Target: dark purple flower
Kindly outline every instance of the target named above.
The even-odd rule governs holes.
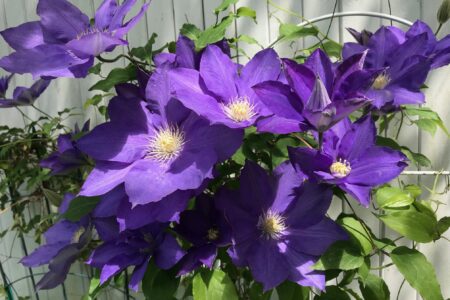
[[[101,269],[100,280],[100,284],[104,283],[113,276],[119,273],[128,267],[135,266],[129,282],[130,287],[134,290],[138,289],[139,283],[143,278],[148,266],[150,259],[153,258],[156,265],[162,269],[168,269],[175,265],[181,258],[185,254],[173,236],[164,232],[165,225],[161,224],[152,224],[133,231],[117,232],[115,240],[109,240],[94,250],[87,263],[94,267]]]
[[[9,82],[13,75],[8,76],[0,78],[0,108],[7,108],[21,106],[25,106],[32,105],[37,99],[46,89],[50,85],[51,80],[39,79],[29,88],[19,86],[15,88],[13,94],[11,98],[6,97],[6,93],[9,85]]]
[[[385,147],[375,146],[376,130],[374,122],[368,116],[352,124],[347,118],[328,131],[324,133],[324,142],[322,151],[308,148],[288,148],[290,159],[296,170],[305,174],[311,179],[330,184],[334,184],[351,195],[363,205],[367,207],[370,202],[370,192],[373,187],[386,183],[397,177],[407,165],[407,159],[401,152]]]
[[[358,32],[352,31],[357,38],[358,43],[345,43],[342,56],[347,57],[368,50],[364,68],[378,70],[378,76],[374,78],[371,87],[365,95],[372,100],[372,105],[378,110],[385,112],[396,111],[401,105],[410,104],[421,104],[425,102],[424,94],[420,90],[426,79],[430,70],[450,63],[450,35],[438,41],[428,25],[420,21],[416,21],[406,33],[399,28],[390,26],[382,27],[373,34],[368,36],[363,40],[358,38]]]
[[[147,98],[154,100],[158,107],[156,111],[151,111],[146,107],[146,103],[133,98],[116,97],[110,101],[109,110],[110,122],[99,125],[90,133],[81,138],[77,144],[80,149],[96,160],[96,166],[84,184],[80,194],[87,196],[102,195],[118,185],[124,183],[126,192],[133,206],[159,201],[178,190],[191,190],[199,188],[205,179],[212,177],[212,171],[215,164],[228,158],[238,149],[242,141],[243,132],[230,129],[222,125],[210,126],[208,122],[186,109],[178,102],[170,97],[168,86],[167,75],[164,69],[157,69],[150,78]]]
[[[74,132],[60,135],[57,140],[57,150],[48,157],[40,161],[40,167],[51,169],[52,170],[51,175],[58,175],[65,174],[88,163],[85,156],[78,148],[74,137],[78,136],[88,131],[89,129],[89,121],[87,121],[80,132],[77,125]]]
[[[268,49],[261,51],[241,69],[218,47],[210,44],[204,51],[201,58],[199,71],[185,68],[178,68],[170,72],[171,86],[174,95],[186,107],[209,120],[211,124],[222,124],[232,128],[244,128],[252,125],[259,116],[268,114],[267,110],[258,100],[251,87],[258,83],[269,80],[277,80],[280,74],[280,63],[277,55],[273,49]]]
[[[48,263],[49,270],[44,276],[36,285],[36,289],[51,289],[62,283],[67,276],[71,265],[77,260],[89,241],[91,236],[91,228],[88,217],[84,217],[78,222],[73,222],[65,220],[58,221],[44,233],[46,244],[39,247],[32,253],[21,260],[22,264],[28,267],[37,267]],[[67,193],[59,209],[59,213],[62,214],[66,211],[70,202],[75,196]]]
[[[267,81],[252,87],[259,98],[274,115],[258,123],[258,130],[276,133],[288,133],[303,130],[307,124],[319,132],[323,132],[356,110],[368,103],[368,99],[362,96],[361,92],[366,86],[373,73],[362,70],[365,57],[365,53],[352,56],[335,67],[329,58],[322,50],[318,49],[302,65],[290,60],[284,60],[285,73],[289,85],[276,81]]]
[[[239,190],[233,191],[224,189],[217,194],[218,200],[232,229],[233,248],[230,252],[235,263],[240,267],[248,266],[255,279],[263,284],[265,290],[272,289],[284,281],[289,280],[305,286],[313,286],[321,289],[325,288],[325,276],[322,272],[313,271],[311,267],[330,245],[336,241],[347,237],[343,230],[335,223],[325,216],[331,202],[333,192],[327,186],[309,182],[304,182],[305,177],[295,171],[288,162],[283,163],[274,171],[274,175],[270,176],[260,167],[256,164],[248,161],[241,173]]]
[[[196,198],[195,210],[187,210],[181,213],[180,223],[175,228],[179,234],[192,244],[192,246],[180,262],[180,269],[179,276],[193,271],[203,264],[212,268],[219,247],[223,247],[231,243],[231,233],[230,228],[224,217],[223,213],[216,209],[215,200],[206,195],[202,195]]]
[[[30,73],[35,77],[43,76],[52,77],[85,77],[89,68],[93,65],[93,58],[101,53],[111,51],[117,46],[126,44],[123,38],[145,13],[149,3],[144,4],[138,14],[123,25],[124,18],[136,2],[136,0],[127,0],[120,6],[116,0],[104,0],[95,14],[95,24],[91,25],[88,17],[76,7],[66,0],[38,0],[37,13],[40,17],[40,21],[36,21],[25,23],[17,27],[7,29],[0,33],[6,41],[16,52],[0,60],[0,66],[9,72],[22,74]]]

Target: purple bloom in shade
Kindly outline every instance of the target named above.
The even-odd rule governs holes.
[[[0,108],[7,108],[21,106],[25,106],[32,105],[37,99],[46,89],[50,85],[51,80],[39,79],[29,88],[19,86],[15,88],[11,99],[5,96],[8,88],[10,79],[13,75],[9,76],[0,78]]]
[[[305,177],[293,169],[292,165],[286,162],[277,167],[273,176],[269,176],[261,167],[254,163],[248,161],[241,173],[239,190],[233,191],[224,189],[218,192],[217,196],[219,204],[225,215],[232,229],[233,248],[229,252],[235,264],[241,267],[248,266],[255,280],[262,283],[266,291],[275,287],[284,281],[289,280],[304,286],[313,286],[321,289],[325,288],[325,277],[323,273],[314,271],[311,267],[330,245],[338,240],[347,238],[345,231],[330,219],[325,216],[332,199],[332,190],[325,185],[304,181]]]
[[[162,269],[169,269],[175,265],[185,253],[178,244],[174,237],[164,232],[166,224],[151,224],[136,230],[131,231],[117,232],[115,240],[109,240],[94,250],[87,263],[94,267],[101,269],[100,280],[100,284],[104,283],[113,276],[119,273],[128,267],[135,266],[129,282],[130,287],[136,291],[145,273],[151,258],[153,258],[156,265]]]
[[[198,116],[185,108],[178,102],[170,97],[166,71],[158,68],[150,78],[147,98],[157,104],[156,110],[151,111],[146,107],[146,103],[133,98],[116,97],[110,101],[109,110],[110,122],[99,125],[90,133],[81,138],[77,144],[80,149],[96,160],[96,166],[90,174],[82,188],[81,194],[87,196],[102,195],[120,184],[125,183],[125,190],[133,207],[159,201],[177,191],[193,190],[199,188],[206,178],[212,178],[212,171],[215,164],[228,158],[238,149],[244,136],[242,130],[232,130],[222,125],[210,126],[208,121]]]
[[[257,127],[261,131],[268,131],[276,133],[286,133],[304,130],[307,124],[319,132],[323,132],[356,110],[368,103],[368,99],[359,92],[364,89],[374,73],[362,69],[365,57],[365,53],[358,54],[345,60],[335,67],[328,57],[322,50],[318,49],[310,56],[304,64],[298,64],[293,61],[285,59],[284,64],[285,74],[289,85],[275,81],[269,81],[261,83],[253,87],[259,98],[274,115],[259,122]]]
[[[258,83],[269,80],[277,80],[280,74],[280,61],[274,49],[268,49],[261,51],[241,69],[218,47],[210,44],[204,51],[201,58],[199,71],[185,68],[178,68],[169,72],[171,86],[173,94],[186,107],[209,120],[211,124],[222,124],[232,128],[244,128],[252,125],[258,117],[270,114],[257,98],[251,87]]]
[[[120,6],[116,0],[104,0],[95,14],[95,24],[91,25],[89,21],[89,17],[84,14],[76,7],[66,0],[38,0],[37,13],[40,17],[40,21],[28,22],[13,28],[6,29],[0,33],[5,40],[16,52],[0,60],[0,66],[9,72],[22,74],[30,73],[35,77],[43,76],[50,77],[85,77],[89,68],[93,65],[94,57],[102,53],[111,51],[117,46],[126,44],[123,38],[145,13],[149,3],[144,4],[137,15],[124,24],[124,19],[137,0],[127,0]]]
[[[345,43],[342,56],[347,57],[363,51],[368,51],[365,63],[365,68],[378,70],[378,76],[374,77],[371,87],[365,95],[372,100],[373,107],[382,112],[391,112],[397,110],[401,105],[410,104],[421,104],[425,102],[424,94],[420,90],[425,81],[430,70],[450,63],[450,35],[438,41],[429,26],[420,21],[416,21],[406,33],[396,27],[382,27],[367,38],[356,43]]]
[[[48,263],[49,270],[36,285],[36,289],[51,289],[62,283],[66,277],[71,265],[77,260],[89,241],[91,236],[91,228],[89,222],[89,217],[84,217],[78,222],[72,222],[65,220],[58,221],[44,233],[46,244],[39,247],[26,257],[22,258],[21,263],[28,267],[37,267]],[[59,209],[59,213],[62,214],[66,211],[70,202],[75,196],[67,193]]]
[[[66,174],[71,171],[75,169],[88,164],[88,162],[85,156],[77,147],[76,140],[75,142],[74,137],[84,133],[88,131],[90,122],[88,120],[84,125],[80,132],[77,124],[74,132],[60,135],[57,140],[57,150],[51,154],[46,159],[41,160],[40,165],[43,168],[47,168],[52,170],[51,173],[53,175],[59,175]]]
[[[206,265],[211,269],[217,254],[217,249],[231,244],[231,231],[229,226],[224,217],[223,213],[216,209],[215,200],[204,194],[197,197],[196,202],[196,206],[194,210],[187,210],[181,213],[180,223],[175,228],[179,234],[192,244],[192,246],[180,262],[180,267],[179,276],[193,271],[201,265]]]
[[[407,165],[407,159],[401,152],[385,147],[375,146],[376,128],[369,115],[352,124],[347,118],[328,131],[324,133],[323,151],[307,148],[288,148],[290,160],[296,170],[305,174],[311,179],[330,184],[336,185],[359,201],[363,206],[368,207],[370,202],[370,192],[373,187],[386,183],[397,177]]]

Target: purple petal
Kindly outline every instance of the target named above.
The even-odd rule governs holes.
[[[258,132],[268,132],[278,134],[287,134],[302,131],[306,129],[304,125],[297,120],[288,119],[276,116],[272,116],[270,117],[264,118],[257,121],[256,127]]]
[[[359,54],[367,50],[367,47],[359,44],[357,43],[344,43],[342,51],[342,56],[345,60],[346,59],[357,54]]]
[[[194,247],[188,250],[187,254],[181,259],[179,264],[180,268],[179,273],[178,271],[178,276],[184,275],[191,272],[195,270],[203,264],[212,269],[212,264],[216,258],[217,250],[214,245],[206,245],[201,247]]]
[[[331,60],[325,52],[319,48],[313,52],[308,58],[305,62],[305,66],[312,70],[316,76],[320,78],[324,85],[329,95],[331,95],[332,88],[333,86],[334,74]]]
[[[137,15],[133,17],[123,26],[115,30],[114,31],[114,36],[120,38],[121,38],[131,30],[141,19],[145,14],[147,9],[148,9],[150,3],[144,3]],[[133,3],[133,4],[137,1],[135,0],[128,0],[121,6],[124,7],[129,3]],[[113,26],[114,20],[115,20],[117,15],[116,15],[110,26],[110,30],[116,26],[114,24]],[[120,13],[122,11],[119,11],[119,15]]]
[[[374,33],[369,42],[368,47],[372,50],[368,53],[366,61],[367,67],[372,68],[385,68],[387,61],[391,58],[392,52],[399,47],[401,43],[398,36],[395,31],[391,30],[386,27],[382,27]]]
[[[259,83],[270,80],[276,80],[278,77],[281,71],[280,61],[276,52],[272,48],[268,48],[257,53],[242,69],[240,74],[240,78],[243,84],[249,88]]]
[[[123,270],[129,266],[134,265],[139,265],[143,263],[143,258],[138,255],[127,256],[129,255],[120,255],[115,257],[106,263],[102,268],[100,276],[100,284],[104,284],[107,280],[119,273]]]
[[[96,166],[91,172],[85,181],[80,191],[80,195],[85,196],[95,196],[102,195],[110,191],[117,186],[125,181],[125,178],[129,172],[134,166],[133,164],[129,164],[114,162],[102,162],[100,161],[96,163]]]
[[[85,34],[79,38],[71,41],[65,45],[79,57],[84,57],[97,56],[106,51],[112,51],[116,46],[121,45],[125,45],[128,43],[121,39],[114,37],[109,33],[103,32],[94,32]]]
[[[230,100],[238,95],[235,83],[238,78],[236,66],[226,54],[224,54],[220,48],[214,45],[210,45],[203,52],[200,64],[200,72],[202,79],[203,79],[208,90],[212,92],[219,97],[222,101],[226,103]]]
[[[45,31],[57,39],[64,43],[76,38],[80,34],[84,32],[89,26],[89,18],[79,10],[76,6],[65,0],[39,0],[37,8],[37,13],[41,18],[40,22]]]
[[[289,161],[286,161],[278,166],[274,171],[274,175],[276,179],[277,183],[277,188],[276,192],[275,199],[272,205],[272,210],[276,212],[284,212],[291,202],[296,200],[296,190],[306,178],[301,172],[297,172]]]
[[[392,94],[393,100],[393,104],[397,107],[408,104],[419,105],[425,103],[425,96],[422,92],[418,91],[413,91],[403,88],[394,86],[389,88],[389,90]]]
[[[24,266],[31,267],[35,267],[40,266],[44,264],[48,264],[61,250],[63,248],[67,246],[67,243],[63,242],[59,242],[57,243],[49,244],[40,246],[27,256],[22,258],[20,261]]]
[[[164,269],[168,269],[175,265],[184,255],[185,253],[178,244],[174,237],[169,234],[164,234],[163,240],[154,253],[155,263],[159,268]]]
[[[105,29],[109,26],[118,7],[117,0],[104,0],[101,4],[97,10],[95,14],[95,25],[99,30]]]
[[[139,287],[139,283],[143,280],[145,274],[150,260],[146,259],[142,264],[135,267],[131,276],[129,284],[130,288],[134,291],[137,292]]]
[[[276,81],[268,81],[259,84],[253,87],[253,89],[258,96],[258,99],[262,101],[265,106],[276,115],[276,116],[301,122],[303,118],[301,114],[302,108],[302,104],[299,98],[295,94],[291,92],[289,86]]]
[[[33,22],[24,23],[16,27],[9,28],[1,32],[0,33],[4,39],[12,48],[16,50],[27,49],[33,48],[40,45],[44,43],[44,39],[41,26],[37,20]]]
[[[44,44],[31,49],[20,50],[8,56],[4,57],[0,60],[0,67],[12,73],[24,74],[25,73],[30,73],[35,77],[43,76],[56,77],[83,77],[84,74],[71,70],[71,68],[88,62],[88,59],[81,59],[68,51],[65,47],[57,45],[48,45]]]
[[[101,196],[100,201],[95,208],[92,214],[94,218],[104,218],[114,216],[117,214],[119,205],[123,200],[127,198],[123,185],[120,185],[111,191]]]
[[[178,63],[178,67],[186,68],[191,69],[198,69],[199,61],[200,57],[195,51],[195,45],[193,41],[186,37],[182,35],[180,35],[177,41],[176,46],[176,62]]]
[[[345,134],[340,143],[340,147],[338,153],[338,158],[345,159],[350,162],[357,159],[364,154],[367,149],[372,147],[375,145],[376,131],[375,123],[374,123],[369,115],[359,120],[352,125],[352,129]]]
[[[315,149],[305,148],[294,148],[288,147],[289,158],[291,162],[296,170],[314,178],[314,172],[318,171],[329,172],[330,167],[333,162],[333,158],[326,154],[320,152]]]
[[[370,197],[371,187],[346,183],[347,182],[342,182],[344,183],[339,184],[339,187],[348,193],[365,207],[369,207],[371,196]]]
[[[386,183],[397,177],[407,165],[405,161],[408,160],[401,152],[384,147],[373,147],[366,150],[364,154],[359,157],[358,161],[352,164],[352,169],[350,173],[346,178],[346,182],[353,184],[357,184],[370,186],[374,186]]]
[[[315,73],[305,66],[290,60],[285,59],[283,60],[284,64],[285,72],[289,84],[304,104],[306,104],[314,87],[316,79]]]

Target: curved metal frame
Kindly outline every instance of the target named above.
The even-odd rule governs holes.
[[[339,12],[332,14],[328,14],[324,15],[314,18],[308,20],[300,23],[299,26],[303,26],[321,21],[330,19],[334,18],[338,18],[352,16],[364,16],[375,17],[383,19],[391,20],[402,24],[408,26],[410,26],[414,23],[410,21],[399,17],[383,13],[374,12],[352,11],[350,12]]]

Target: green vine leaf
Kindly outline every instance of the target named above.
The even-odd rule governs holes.
[[[398,269],[403,275],[410,285],[418,291],[424,300],[444,300],[441,292],[439,283],[438,283],[434,269],[431,263],[427,261],[426,257],[421,252],[402,246],[393,250],[391,254],[391,259]]]
[[[364,262],[364,258],[357,247],[349,241],[338,241],[329,247],[319,260],[313,267],[313,269],[318,270],[328,270],[332,269],[349,270],[355,269],[360,267]]]

